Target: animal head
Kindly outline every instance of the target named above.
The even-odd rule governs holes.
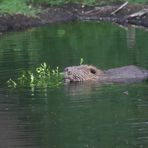
[[[90,81],[94,81],[100,78],[98,77],[103,74],[103,71],[100,70],[93,66],[89,65],[78,65],[80,66],[76,66],[66,67],[64,71],[64,78],[66,82],[75,82]]]

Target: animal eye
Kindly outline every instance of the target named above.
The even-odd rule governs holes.
[[[68,68],[65,68],[64,71],[67,72],[69,71]]]

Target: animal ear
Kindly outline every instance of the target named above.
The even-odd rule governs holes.
[[[95,67],[91,66],[90,65],[89,69],[92,74],[97,74],[97,69]]]

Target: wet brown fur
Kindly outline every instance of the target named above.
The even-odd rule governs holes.
[[[91,81],[108,82],[126,83],[133,82],[142,81],[140,80],[148,79],[148,70],[146,70],[142,68],[132,65],[115,68],[107,70],[101,70],[95,67],[96,66],[88,65],[81,65],[77,66],[73,66],[65,68],[64,73],[64,78],[66,82],[76,82]]]
[[[102,76],[104,73],[103,71],[99,69],[94,66],[90,65],[80,65],[78,66],[73,66],[65,68],[64,72],[65,80],[67,80],[71,82],[84,81],[95,80]]]

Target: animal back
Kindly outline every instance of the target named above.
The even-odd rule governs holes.
[[[148,70],[146,70],[142,68],[132,65],[128,65],[130,66],[125,66],[117,68],[110,69],[105,71],[105,72],[108,77],[110,81],[117,82],[131,82],[140,81],[144,79],[147,79],[148,77]]]

